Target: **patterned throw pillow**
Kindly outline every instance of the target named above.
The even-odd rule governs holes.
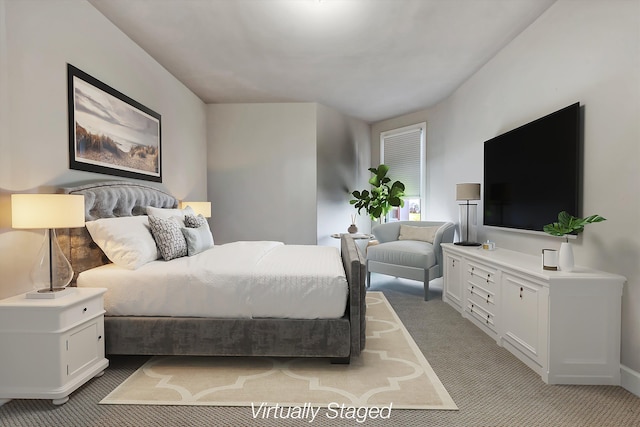
[[[204,225],[208,225],[207,221],[202,214],[198,214],[197,216],[188,214],[187,213],[184,217],[184,222],[186,227],[191,228],[197,228]]]
[[[149,216],[149,225],[159,251],[163,259],[168,261],[175,258],[187,256],[187,244],[184,236],[181,230],[181,226],[174,218],[165,219],[152,216]]]

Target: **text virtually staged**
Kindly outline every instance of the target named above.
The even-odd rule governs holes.
[[[289,419],[304,420],[310,423],[314,422],[319,415],[322,407],[315,406],[311,403],[306,403],[296,406],[285,406],[278,404],[269,404],[265,402],[257,403],[252,402],[251,407],[252,417],[255,419]],[[387,406],[363,406],[359,407],[333,402],[327,405],[325,415],[327,419],[350,420],[354,420],[358,423],[363,423],[370,419],[390,419],[393,404],[391,403]]]

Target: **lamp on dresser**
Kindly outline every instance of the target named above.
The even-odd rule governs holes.
[[[56,298],[65,295],[70,291],[66,287],[70,282],[73,276],[72,267],[60,248],[56,235],[55,229],[83,227],[85,223],[84,196],[80,195],[54,194],[13,194],[11,198],[12,214],[12,227],[16,229],[46,229],[43,244],[40,250],[35,264],[31,272],[31,278],[36,291],[27,293],[27,298]]]
[[[465,236],[463,241],[457,242],[454,244],[462,246],[480,246],[481,244],[470,239],[469,230],[473,224],[469,223],[472,219],[475,226],[477,218],[477,205],[468,203],[472,200],[480,200],[480,189],[481,185],[478,183],[462,183],[456,185],[456,201],[465,201],[465,204],[460,204],[461,211],[460,214],[461,231],[460,236]],[[473,237],[475,240],[475,232]]]

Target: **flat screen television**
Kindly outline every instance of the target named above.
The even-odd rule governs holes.
[[[557,220],[558,213],[566,211],[575,216],[580,216],[581,188],[581,157],[580,106],[578,102],[484,142],[484,170],[483,221],[484,225],[520,230],[535,231],[543,231],[543,226]]]

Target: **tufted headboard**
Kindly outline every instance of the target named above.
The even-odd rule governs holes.
[[[179,200],[157,188],[143,184],[124,181],[106,181],[59,189],[61,193],[85,195],[85,222],[105,218],[141,215],[145,215],[147,206],[163,208],[176,208]],[[74,271],[72,286],[74,286],[77,275],[81,272],[110,262],[104,253],[93,241],[86,227],[58,231],[59,242],[71,264]]]

